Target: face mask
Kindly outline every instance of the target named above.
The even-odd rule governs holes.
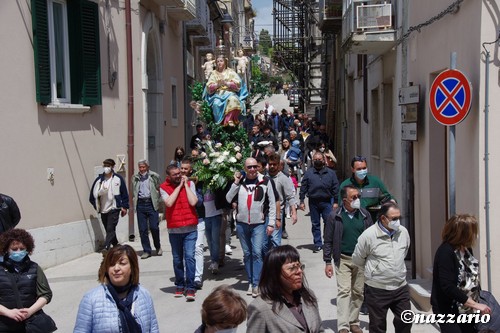
[[[389,221],[388,226],[391,229],[395,231],[397,231],[399,229],[400,225],[400,221],[399,219],[397,220]]]
[[[217,333],[236,333],[237,331],[237,327],[235,328],[231,328],[219,330],[214,331]]]
[[[368,172],[368,170],[366,169],[362,170],[359,170],[355,171],[355,174],[359,179],[364,180]]]
[[[110,168],[112,167],[104,167],[103,169],[105,174],[110,174],[112,169]]]
[[[320,148],[319,149],[320,152],[324,152],[325,150],[326,149],[322,147]]]
[[[358,198],[351,202],[351,207],[354,209],[360,209],[361,205],[360,203],[360,199]]]
[[[9,253],[9,258],[14,261],[16,262],[20,262],[25,258],[27,254],[27,250],[22,250],[18,251],[13,251]]]
[[[321,161],[314,161],[313,164],[316,169],[320,169],[323,167],[324,163]]]

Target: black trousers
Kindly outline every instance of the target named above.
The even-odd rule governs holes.
[[[121,210],[120,209],[116,209],[106,213],[101,213],[101,219],[104,227],[106,231],[106,234],[104,248],[107,249],[118,244],[118,241],[116,235],[116,227],[118,223]]]
[[[410,300],[409,287],[406,285],[395,290],[388,290],[371,287],[365,284],[365,301],[369,311],[369,333],[385,333],[387,330],[387,313],[389,309],[393,312],[394,316],[393,324],[396,332],[401,333],[407,333],[411,332],[412,323],[404,323],[401,319],[401,313],[405,310],[411,310],[411,305]]]

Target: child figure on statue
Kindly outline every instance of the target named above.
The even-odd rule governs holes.
[[[213,58],[213,54],[211,53],[207,53],[206,56],[206,62],[202,65],[202,69],[204,69],[205,76],[205,80],[208,80],[212,71],[213,71],[215,65],[215,61]]]
[[[237,73],[240,74],[245,75],[248,62],[250,61],[248,59],[245,55],[244,57],[243,49],[242,51],[241,49],[237,51],[237,56],[233,58],[236,60],[237,60]]]

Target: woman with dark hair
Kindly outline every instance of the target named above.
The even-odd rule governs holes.
[[[152,299],[148,291],[139,284],[139,268],[137,254],[130,245],[117,245],[110,250],[102,262],[98,272],[98,280],[102,284],[86,293],[80,303],[75,325],[74,333],[96,333],[100,332],[115,333],[154,333],[159,332],[157,320]]]
[[[1,265],[0,274],[0,332],[9,332],[24,333],[26,320],[36,313],[52,300],[52,292],[44,273],[37,263],[30,260],[29,256],[35,247],[33,238],[30,233],[23,229],[12,229],[0,235],[0,252],[4,254],[4,260]],[[20,297],[16,297],[13,286],[14,280]],[[18,306],[18,300],[21,302],[22,306]]]
[[[182,160],[184,159],[185,155],[185,149],[181,146],[177,146],[175,149],[174,155],[174,159],[170,161],[169,165],[175,165],[180,168]]]
[[[203,324],[194,333],[212,333],[219,332],[232,333],[237,331],[238,325],[245,321],[247,313],[247,303],[231,286],[223,284],[217,287],[207,296],[203,302],[201,312],[202,320]]]
[[[477,238],[479,227],[477,220],[474,216],[467,214],[459,214],[451,217],[444,226],[441,236],[443,242],[437,250],[434,258],[433,275],[433,282],[431,296],[432,309],[435,314],[454,314],[455,318],[462,313],[473,313],[479,310],[481,314],[491,314],[491,310],[487,305],[479,303],[479,261],[473,256],[472,248]],[[441,332],[476,332],[473,323],[439,323]]]
[[[264,260],[259,286],[260,295],[248,306],[247,332],[270,333],[282,333],[305,332],[310,333],[323,332],[316,297],[308,287],[303,271],[304,267],[301,263],[298,251],[292,245],[283,245],[272,249],[266,256]]]

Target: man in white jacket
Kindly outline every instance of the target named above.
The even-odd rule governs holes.
[[[369,329],[370,333],[387,332],[386,316],[389,308],[394,314],[394,324],[396,332],[404,333],[411,332],[411,323],[404,323],[401,319],[401,312],[411,309],[409,290],[406,279],[406,266],[404,261],[410,245],[410,238],[407,229],[400,225],[401,211],[395,203],[391,202],[382,205],[377,222],[366,230],[360,235],[352,257],[353,263],[365,269],[365,299],[369,312]]]

